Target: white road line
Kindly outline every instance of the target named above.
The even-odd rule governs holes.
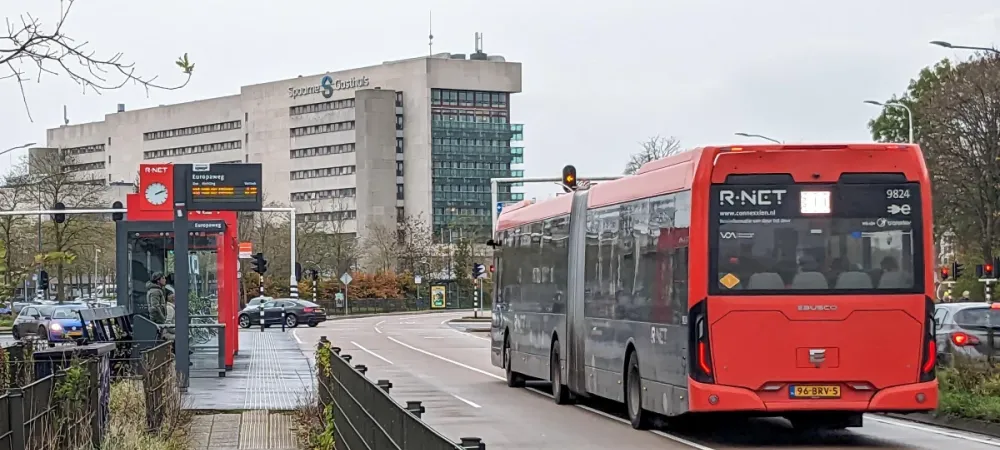
[[[297,334],[296,330],[293,329],[292,332],[293,337],[294,337],[298,344],[302,345],[304,343]]]
[[[491,341],[491,339],[479,336],[477,336],[471,333],[452,328],[449,327],[450,330],[465,336],[485,341]]]
[[[372,351],[367,349],[359,344],[353,341],[349,342],[359,349],[385,362],[391,365],[395,364],[384,357]]]
[[[425,339],[441,339],[444,337],[442,336],[424,336]]]
[[[1000,442],[988,440],[952,432],[943,429],[939,429],[915,424],[907,423],[903,421],[878,417],[871,415],[864,416],[869,420],[895,426],[907,428],[957,439],[979,443],[996,447],[1000,447]]]
[[[452,394],[453,397],[465,403],[474,408],[481,408],[481,406],[471,401],[454,394]]]
[[[505,381],[504,377],[497,375],[481,369],[476,368],[424,350],[410,345],[400,341],[391,336],[387,336],[388,339],[402,346],[418,352],[452,364],[493,378],[498,380]]]
[[[449,318],[440,322],[441,325],[444,325],[453,320],[455,318]]]
[[[380,328],[379,327],[386,322],[383,320],[374,325],[373,327],[376,332],[380,334],[382,334],[382,332]]]
[[[716,450],[714,449],[680,437],[658,430],[648,430],[653,434],[676,442],[698,450]],[[614,421],[631,426],[629,422],[624,419],[584,405],[575,404],[576,407]],[[552,398],[552,394],[530,387],[525,389],[548,398]]]

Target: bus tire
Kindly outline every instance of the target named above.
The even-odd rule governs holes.
[[[509,339],[505,337],[503,349],[503,356],[505,371],[507,386],[513,388],[517,388],[524,387],[525,381],[524,377],[520,374],[512,370],[512,362],[511,351],[509,343]]]
[[[554,339],[550,353],[550,379],[552,386],[552,393],[555,403],[561,405],[570,404],[572,401],[571,393],[566,385],[562,383],[561,359],[559,343],[558,339]]]
[[[626,411],[631,424],[634,429],[643,430],[650,428],[651,422],[651,413],[642,408],[642,384],[637,355],[635,351],[630,352],[625,374],[625,401]]]

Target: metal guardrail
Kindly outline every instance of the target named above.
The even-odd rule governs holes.
[[[380,449],[411,450],[485,450],[486,446],[480,438],[462,438],[460,443],[455,443],[439,433],[420,419],[425,410],[420,401],[407,401],[405,407],[396,402],[389,394],[392,384],[389,380],[381,379],[373,382],[366,377],[367,368],[362,365],[351,366],[351,355],[341,354],[340,347],[333,347],[324,335],[318,345],[327,347],[330,351],[329,372],[317,364],[317,377],[320,407],[333,406],[336,450]]]

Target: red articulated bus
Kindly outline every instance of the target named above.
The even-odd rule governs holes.
[[[536,203],[525,202],[507,207],[499,217],[494,238],[496,274],[492,332],[492,362],[506,371],[509,386],[520,386],[528,378],[552,381],[555,400],[564,404],[579,396],[597,396],[623,403],[635,428],[647,427],[654,414],[670,417],[718,412],[787,417],[796,427],[835,428],[861,426],[863,413],[931,411],[938,405],[935,365],[931,191],[922,153],[917,145],[834,144],[830,145],[756,145],[702,148],[645,164],[637,174]]]

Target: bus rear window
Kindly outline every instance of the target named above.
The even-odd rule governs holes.
[[[919,190],[916,182],[899,185],[860,185],[800,184],[785,186],[713,186],[710,228],[711,255],[710,290],[715,294],[808,294],[887,293],[918,292],[922,289]]]

